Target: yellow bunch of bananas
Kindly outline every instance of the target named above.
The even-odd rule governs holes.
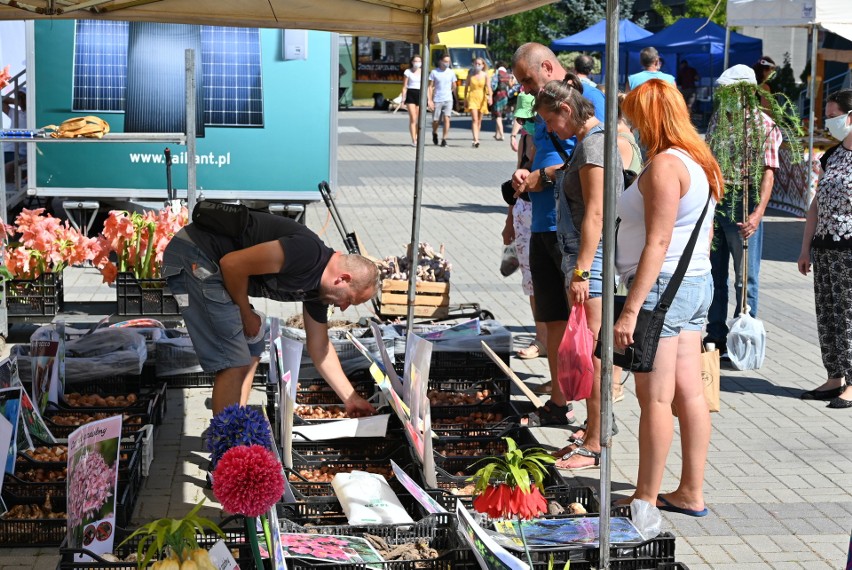
[[[109,124],[104,120],[96,116],[86,116],[69,119],[64,121],[59,125],[49,125],[43,128],[46,132],[50,132],[51,138],[74,138],[83,137],[100,139],[106,134],[110,132]]]

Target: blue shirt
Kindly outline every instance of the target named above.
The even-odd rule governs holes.
[[[593,103],[595,110],[595,116],[600,122],[605,122],[605,95],[598,89],[594,83],[587,79],[581,78],[580,80],[583,87],[583,96]]]
[[[631,90],[636,88],[640,85],[652,79],[660,79],[673,85],[675,84],[675,79],[672,75],[658,71],[651,72],[646,70],[629,76],[628,79],[628,83]]]
[[[555,187],[552,186],[541,191],[529,193],[532,209],[531,233],[556,232],[556,214]],[[542,168],[564,163],[563,159],[555,148],[547,130],[545,123],[541,117],[535,116],[535,130],[533,139],[536,151],[531,170],[536,171]],[[563,148],[570,157],[577,140],[573,138],[561,141]]]

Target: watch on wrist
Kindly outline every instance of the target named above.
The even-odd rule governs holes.
[[[590,271],[586,270],[583,270],[579,268],[575,268],[574,271],[574,275],[584,281],[588,281],[590,278]]]
[[[542,186],[549,186],[553,184],[553,180],[549,178],[546,172],[546,168],[541,168],[539,171]]]

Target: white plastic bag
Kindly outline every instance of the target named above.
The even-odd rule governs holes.
[[[631,503],[630,507],[631,515],[631,520],[645,540],[649,540],[660,534],[661,530],[662,519],[660,510],[654,505],[639,499],[634,499]]]
[[[766,332],[762,321],[756,319],[745,311],[737,317],[728,321],[727,351],[732,364],[737,370],[753,370],[758,369],[762,366],[765,355]]]

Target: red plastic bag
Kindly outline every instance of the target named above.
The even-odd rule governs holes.
[[[583,304],[577,304],[572,307],[567,326],[558,350],[558,382],[568,401],[584,400],[590,396],[593,385],[594,371],[593,363],[594,337],[592,331],[588,328]]]

